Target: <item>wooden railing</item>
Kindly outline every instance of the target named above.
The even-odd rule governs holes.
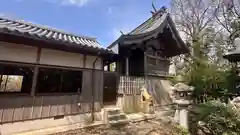
[[[151,76],[168,76],[168,74],[169,76],[168,67],[162,68],[163,67],[152,66],[148,66],[148,70],[147,68],[148,71],[147,74]]]
[[[141,93],[140,89],[142,88],[145,83],[144,77],[140,77],[128,76],[120,76],[119,88],[118,89],[118,94],[125,94],[129,95],[134,94],[139,94]]]
[[[123,76],[122,76],[121,75],[118,90],[118,94],[117,105],[120,109],[121,107],[125,113],[131,113],[140,112],[141,110],[141,88],[144,86],[145,82],[144,78],[142,77]]]

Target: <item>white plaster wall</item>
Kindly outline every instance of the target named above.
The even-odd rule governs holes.
[[[9,43],[5,42],[0,42],[0,60],[8,61],[19,62],[36,63],[37,52],[37,48],[35,47],[28,46],[20,44]]]
[[[119,52],[118,48],[119,50],[119,45],[117,44],[115,45],[110,49],[115,53],[118,54]]]
[[[37,53],[37,47],[33,47],[25,45],[4,42],[0,42],[0,60],[17,62],[32,63],[36,63]],[[83,54],[74,53],[61,51],[49,49],[42,48],[41,53],[40,60],[40,64],[52,65],[61,66],[78,67],[83,68],[84,66],[84,58]],[[93,68],[93,64],[94,60],[98,57],[94,56],[88,56],[90,55],[86,56],[86,68]],[[99,58],[96,63],[95,68],[98,69],[102,69],[102,60],[103,59]]]
[[[96,63],[95,68],[96,69],[103,69],[102,64],[102,59],[99,58]]]
[[[49,49],[42,49],[41,54],[40,60],[40,64],[53,65],[62,66],[79,67],[83,67],[84,63],[84,59],[82,54],[66,52],[62,51],[55,50]]]
[[[95,56],[87,56],[86,59],[86,68],[93,68],[93,63],[96,58]]]
[[[87,56],[86,59],[86,68],[93,68],[93,62],[95,61],[97,57],[95,56]],[[102,60],[100,57],[96,62],[95,69],[102,69],[103,68],[102,65]]]
[[[73,53],[61,51],[49,49],[42,49],[41,54],[40,60],[40,64],[53,65],[62,66],[79,67],[83,68],[84,66],[84,56],[83,54]],[[86,58],[86,68],[93,68],[93,63],[97,57],[95,56],[91,56],[87,55]],[[98,69],[102,69],[102,60],[103,59],[99,58],[96,63],[95,68]]]

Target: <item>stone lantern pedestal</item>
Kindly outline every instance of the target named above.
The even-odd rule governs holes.
[[[188,108],[191,104],[190,102],[186,101],[181,101],[179,100],[174,103],[178,106],[177,107],[175,114],[174,120],[180,124],[181,126],[186,128],[187,130],[188,128]]]
[[[194,88],[182,83],[178,83],[173,87],[174,95],[174,101],[173,99],[174,105],[175,103],[177,107],[176,110],[174,120],[178,123],[183,127],[187,129],[188,129],[188,110],[189,106],[192,104],[191,97],[191,96],[193,89]]]

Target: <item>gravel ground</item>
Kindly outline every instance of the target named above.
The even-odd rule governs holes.
[[[171,130],[165,125],[169,125],[167,123],[163,124],[163,123],[156,120],[152,120],[150,121],[145,121],[134,123],[130,123],[126,125],[120,125],[112,127],[100,126],[74,130],[60,133],[52,134],[53,135],[173,135],[172,130]]]

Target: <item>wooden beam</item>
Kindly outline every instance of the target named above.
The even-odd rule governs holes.
[[[66,70],[78,71],[87,70],[91,70],[93,69],[85,68],[75,67],[65,66],[49,65],[38,64],[24,63],[20,62],[16,62],[4,61],[0,60],[0,64],[4,64],[15,65],[29,67],[34,67],[32,68],[36,67],[51,68],[61,69]],[[99,69],[95,69],[95,70],[100,71]]]
[[[168,24],[168,28],[172,34],[172,38],[176,41],[177,45],[177,46],[180,50],[181,46],[178,39],[177,38],[175,34],[176,34],[173,30],[171,26]]]
[[[166,58],[160,57],[156,55],[155,56],[146,54],[147,57],[156,59],[161,60],[169,60]]]

